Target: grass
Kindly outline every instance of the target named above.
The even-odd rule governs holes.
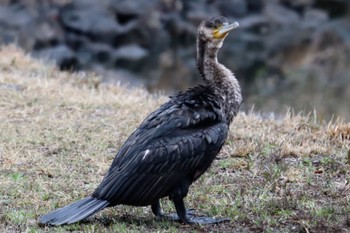
[[[323,122],[318,119],[317,114],[296,114],[291,111],[282,116],[267,116],[254,112],[240,113],[233,122],[227,143],[210,170],[192,187],[186,200],[188,207],[196,209],[198,214],[228,217],[233,220],[229,223],[212,226],[188,226],[173,222],[157,221],[152,215],[149,207],[139,207],[119,206],[107,209],[84,222],[66,226],[56,227],[38,226],[37,219],[43,214],[90,194],[98,185],[120,146],[147,115],[168,98],[162,95],[151,95],[141,89],[128,90],[122,87],[101,84],[99,78],[92,74],[71,74],[59,71],[54,67],[32,59],[16,48],[11,46],[2,48],[0,54],[0,232],[207,232],[350,232],[350,186],[349,182],[350,138],[350,124],[342,121]],[[174,211],[172,204],[167,200],[161,200],[166,212]]]

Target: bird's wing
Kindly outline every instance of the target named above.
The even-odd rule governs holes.
[[[102,182],[93,195],[95,197],[109,201],[114,204],[125,203],[123,204],[147,205],[152,198],[164,196],[180,181],[188,177],[196,178],[196,173],[200,174],[205,171],[210,164],[214,156],[218,153],[224,142],[228,130],[228,126],[223,120],[219,112],[210,105],[199,105],[195,107],[184,104],[177,104],[169,102],[148,117],[126,142],[121,149],[108,172]]]

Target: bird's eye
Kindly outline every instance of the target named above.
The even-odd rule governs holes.
[[[215,28],[215,23],[211,21],[207,21],[205,24],[206,27],[209,28]]]
[[[220,28],[220,27],[228,25],[228,23],[226,19],[222,17],[216,18],[218,17],[215,17],[210,20],[206,21],[205,25],[207,28],[214,29],[214,30]]]

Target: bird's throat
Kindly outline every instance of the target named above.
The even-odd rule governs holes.
[[[218,68],[217,54],[218,50],[217,48],[211,48],[208,46],[208,42],[207,42],[199,40],[197,42],[197,58],[196,56],[197,66],[198,70],[205,83],[210,84],[214,81],[214,73],[213,71],[217,68]]]

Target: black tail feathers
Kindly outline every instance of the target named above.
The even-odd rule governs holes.
[[[39,219],[39,223],[43,224],[54,225],[70,224],[76,222],[77,222],[90,216],[103,209],[109,205],[108,201],[96,199],[92,197],[87,197],[87,198],[80,200],[62,208],[60,208],[50,213],[43,216]]]

